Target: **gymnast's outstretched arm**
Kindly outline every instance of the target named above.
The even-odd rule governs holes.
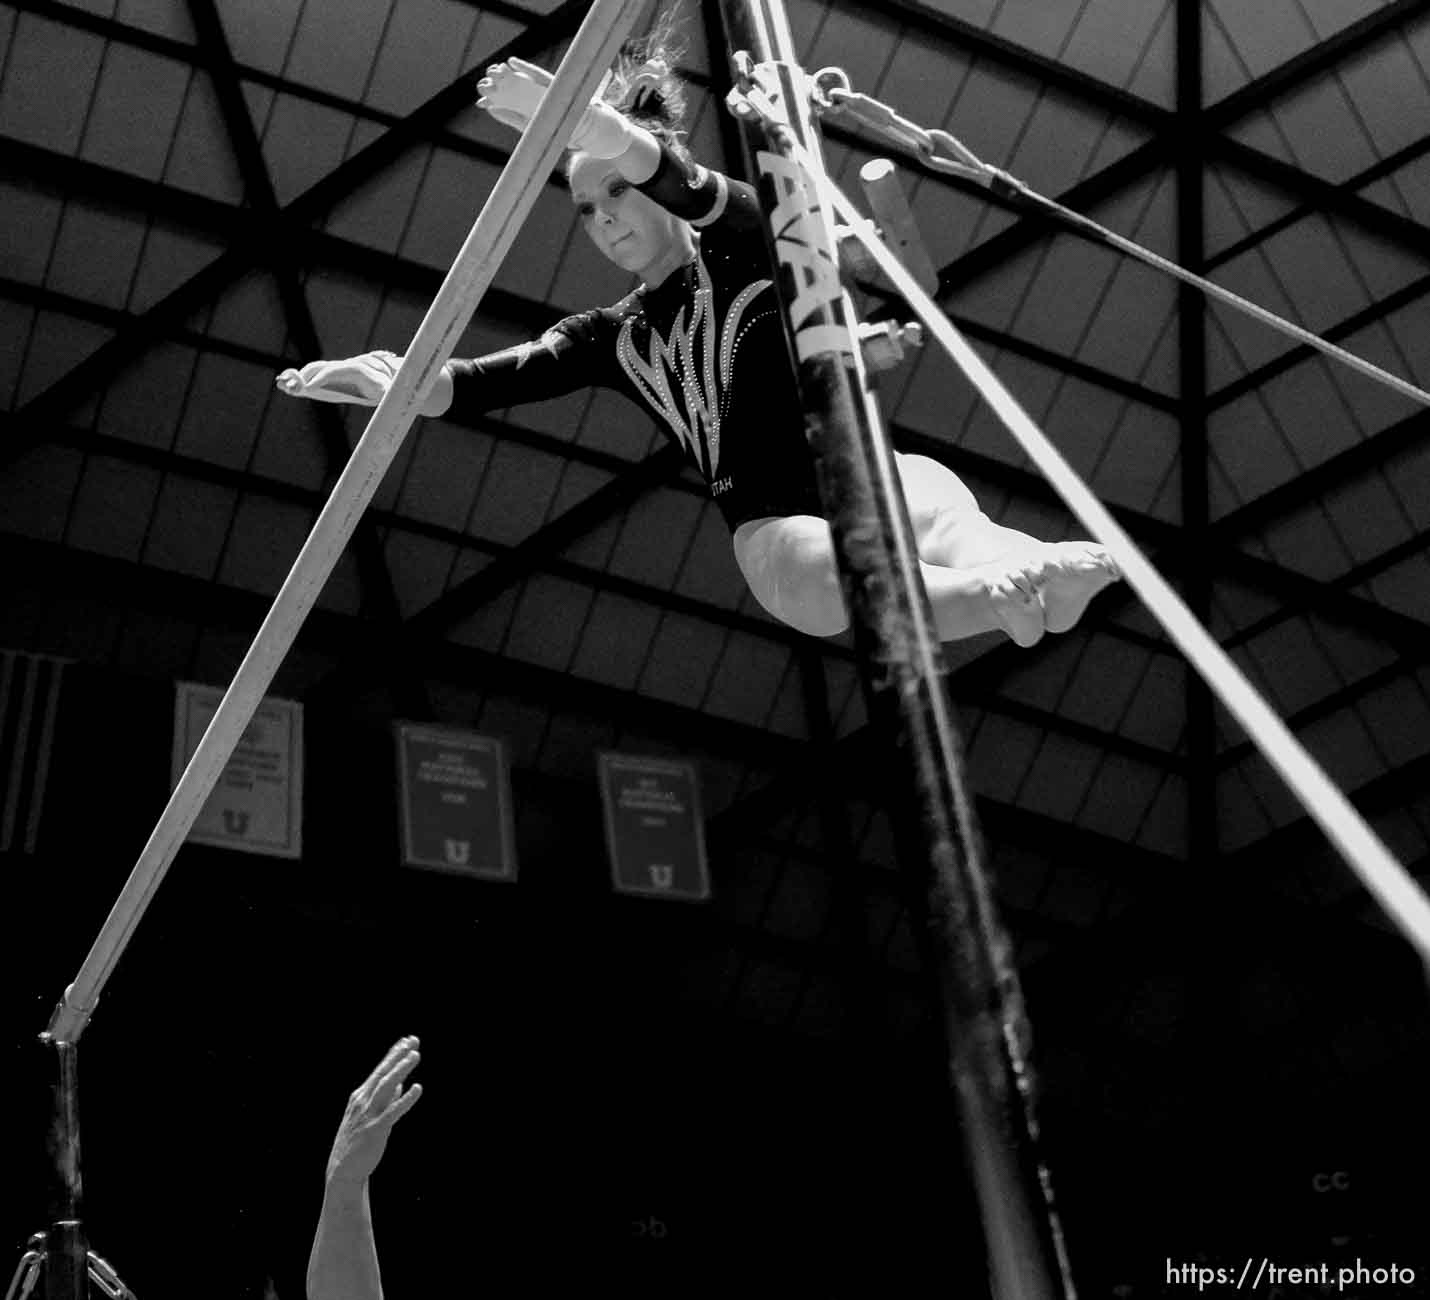
[[[469,415],[548,398],[587,387],[609,385],[610,377],[600,362],[608,352],[618,308],[586,312],[559,322],[537,340],[471,360],[449,360],[439,371],[421,412],[435,418],[449,412],[457,395],[463,411]],[[658,203],[698,228],[716,220],[758,230],[760,217],[753,191],[675,155],[655,135],[605,103],[593,101],[571,136],[571,148],[609,160],[614,169]],[[324,401],[375,406],[386,392],[402,359],[392,352],[377,350],[350,358],[315,361],[283,371],[275,380],[286,395]],[[552,75],[535,65],[514,59],[489,67],[479,86],[479,105],[512,129],[523,131],[539,107]]]
[[[638,185],[653,176],[660,161],[661,147],[656,137],[608,104],[594,99],[573,131],[569,148],[611,161],[624,178]],[[533,118],[553,78],[550,72],[526,61],[514,58],[488,67],[486,76],[478,84],[478,105],[510,128],[522,133]]]
[[[571,137],[570,151],[608,159],[616,171],[660,205],[699,228],[723,218],[726,224],[758,231],[764,223],[754,188],[699,165],[682,147],[677,151],[646,127],[609,103],[594,100]],[[487,68],[487,75],[478,85],[478,106],[517,131],[523,131],[538,107],[552,74],[537,66],[515,58]],[[656,65],[660,79],[669,79],[664,63]]]

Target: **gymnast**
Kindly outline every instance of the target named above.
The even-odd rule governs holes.
[[[442,368],[421,413],[460,418],[597,385],[617,389],[652,413],[698,468],[731,532],[735,561],[759,604],[775,618],[809,635],[834,636],[849,626],[829,526],[822,516],[814,460],[771,280],[758,200],[753,188],[698,164],[681,142],[684,99],[668,20],[644,41],[630,42],[572,134],[565,166],[571,197],[586,233],[604,257],[639,278],[638,287],[614,305],[569,316],[529,343],[472,360],[449,360]],[[1105,549],[1088,542],[1046,543],[991,521],[956,474],[929,457],[898,453],[897,465],[940,641],[951,641],[1000,630],[1022,647],[1073,627],[1097,592],[1121,575]],[[402,360],[388,351],[336,361],[316,361],[278,376],[279,390],[298,397],[376,405]],[[551,74],[513,58],[487,68],[477,103],[499,121],[522,132],[540,105]]]

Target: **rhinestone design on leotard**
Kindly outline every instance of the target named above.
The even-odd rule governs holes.
[[[617,356],[627,376],[690,452],[709,482],[718,478],[722,420],[731,396],[734,354],[742,320],[752,300],[772,283],[768,278],[752,281],[735,297],[718,328],[715,322],[714,289],[703,256],[696,254],[696,283],[689,303],[680,306],[667,337],[661,335],[644,311],[623,321],[617,340]],[[634,326],[643,321],[649,332],[649,355],[642,355],[634,339]]]

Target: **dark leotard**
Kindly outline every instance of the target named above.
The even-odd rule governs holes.
[[[568,316],[535,341],[470,361],[453,361],[453,415],[475,414],[597,386],[616,389],[654,413],[667,436],[680,445],[700,471],[731,531],[747,520],[769,516],[822,513],[794,375],[770,279],[758,200],[751,187],[681,160],[664,148],[656,174],[638,188],[696,229],[697,257],[653,289],[639,289],[613,306]]]

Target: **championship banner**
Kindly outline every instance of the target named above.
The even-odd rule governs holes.
[[[409,723],[396,724],[400,774],[403,860],[406,865],[446,871],[492,880],[516,881],[517,870],[510,790],[504,747],[500,740],[465,732]]]
[[[615,888],[620,892],[693,901],[708,901],[711,891],[706,857],[697,773],[694,764],[664,759],[601,753],[598,758],[608,848]]]
[[[294,859],[301,858],[302,783],[303,765],[302,704],[267,696],[260,703],[188,835],[186,841]],[[222,689],[181,681],[177,685],[172,780],[177,783],[225,695]]]
[[[48,656],[5,650],[0,652],[0,853],[19,850],[35,853],[51,759],[62,681],[67,661]]]

